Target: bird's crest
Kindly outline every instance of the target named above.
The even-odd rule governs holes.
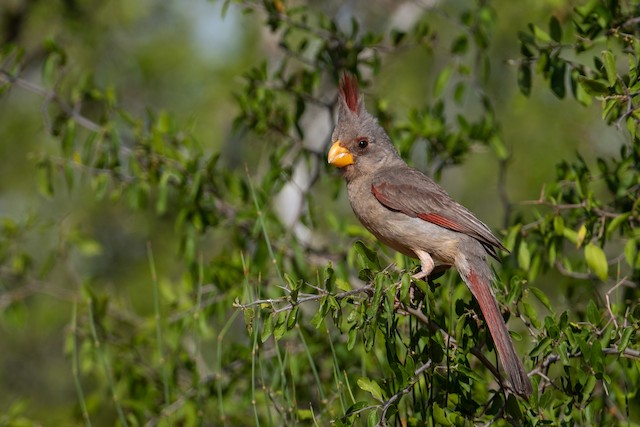
[[[342,79],[341,83],[339,87],[339,92],[341,96],[345,102],[346,106],[354,113],[358,114],[359,104],[359,99],[358,86],[357,79],[345,72]]]

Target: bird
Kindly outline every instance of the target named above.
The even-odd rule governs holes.
[[[452,267],[456,269],[478,303],[496,348],[500,363],[507,375],[511,391],[523,397],[531,396],[532,385],[515,349],[497,302],[492,286],[494,276],[488,257],[498,258],[498,251],[507,250],[490,229],[465,207],[452,199],[444,189],[428,176],[405,162],[376,118],[366,111],[363,96],[359,93],[357,78],[345,72],[339,84],[337,121],[331,137],[332,144],[328,153],[328,163],[338,168],[346,181],[349,202],[358,220],[382,243],[403,254],[420,261],[422,271],[413,277],[420,279]]]

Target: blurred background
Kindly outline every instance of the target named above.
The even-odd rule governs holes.
[[[278,139],[236,122],[249,70],[257,66],[273,72],[285,58],[279,32],[266,25],[269,2],[178,1],[3,0],[0,6],[0,67],[6,70],[19,61],[22,84],[0,85],[0,214],[3,230],[0,277],[0,414],[19,414],[47,425],[74,425],[83,423],[72,359],[78,350],[81,370],[90,373],[100,359],[83,358],[73,339],[76,324],[87,312],[82,303],[90,288],[97,300],[108,295],[112,326],[123,334],[109,338],[129,349],[151,344],[138,342],[128,333],[138,327],[154,336],[154,280],[158,282],[164,319],[184,313],[179,289],[196,287],[184,277],[197,274],[198,259],[208,266],[213,288],[203,288],[202,298],[221,298],[203,327],[203,352],[213,366],[218,351],[214,341],[224,325],[230,328],[228,345],[247,346],[251,343],[240,315],[229,325],[225,322],[237,311],[222,290],[242,286],[244,254],[238,247],[239,234],[231,235],[222,222],[196,238],[195,264],[185,263],[182,254],[189,250],[173,210],[176,196],[170,196],[161,216],[154,213],[155,199],[135,210],[137,197],[115,185],[104,192],[90,172],[74,166],[72,186],[61,167],[42,168],[44,159],[61,158],[55,97],[71,101],[83,98],[82,87],[100,87],[102,100],[113,97],[120,112],[105,125],[102,107],[85,101],[81,110],[124,142],[140,138],[135,129],[166,129],[199,159],[219,154],[218,164],[228,172],[215,178],[231,187],[229,176],[265,177],[272,166]],[[517,34],[533,22],[545,26],[551,14],[562,19],[577,2],[560,0],[522,1],[489,1],[492,14],[487,60],[469,73],[484,70],[482,89],[490,100],[503,144],[508,153],[504,191],[518,212],[521,201],[538,199],[546,183],[555,179],[556,164],[578,152],[589,162],[619,150],[621,135],[601,121],[599,109],[556,97],[549,90],[535,90],[527,98],[518,90],[517,76],[520,47]],[[418,19],[428,22],[433,31],[428,45],[418,43],[379,52],[381,62],[375,74],[363,68],[367,109],[398,123],[406,122],[411,110],[434,96],[434,86],[443,68],[452,64],[449,47],[459,32],[461,14],[468,6],[467,1],[275,1],[273,7],[304,7],[332,19],[347,32],[355,18],[363,31],[382,32],[413,27]],[[336,229],[360,229],[348,206],[339,176],[324,165],[333,122],[329,108],[309,106],[303,115],[302,143],[314,154],[303,161],[277,157],[293,166],[262,208],[274,213],[283,234],[312,248],[325,248],[314,268],[319,270],[342,241],[335,241]],[[495,230],[504,228],[506,214],[499,187],[499,163],[493,147],[477,145],[461,161],[440,170],[439,181],[450,193]],[[89,374],[82,376],[86,402],[96,425],[109,425],[116,417],[114,409],[103,403],[105,393],[90,391],[103,380]],[[477,96],[469,89],[449,113],[459,113],[471,120],[484,113]],[[242,218],[242,209],[254,210],[249,196],[244,206],[235,195],[229,203],[238,209],[234,224],[244,223],[247,240],[256,235],[256,219]],[[433,162],[418,143],[406,154],[415,167],[435,173]],[[316,86],[316,96],[330,105],[336,95],[335,81],[325,77]],[[559,308],[566,304],[560,287],[537,282]],[[455,86],[451,83],[438,96],[453,98]],[[126,128],[127,113],[138,125]],[[237,414],[251,413],[238,402]],[[342,224],[327,233],[332,220]],[[473,63],[472,53],[460,63]],[[148,363],[161,367],[162,358]],[[51,51],[62,52],[52,61]],[[138,369],[150,369],[143,360]],[[250,194],[244,186],[237,194]],[[315,278],[318,270],[305,273]]]

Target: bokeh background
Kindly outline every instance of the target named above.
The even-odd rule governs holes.
[[[201,354],[208,366],[230,365],[231,383],[249,380],[240,374],[236,378],[229,355],[221,362],[219,346],[251,347],[251,339],[227,289],[243,289],[243,266],[247,246],[238,245],[240,232],[226,230],[224,221],[195,237],[194,264],[184,262],[187,242],[177,224],[172,195],[163,214],[157,215],[154,198],[139,204],[128,190],[106,189],[107,196],[95,197],[101,191],[90,171],[75,166],[72,186],[61,167],[41,168],[43,159],[64,157],[56,133],[58,109],[54,99],[82,99],[82,87],[99,87],[104,98],[113,95],[119,109],[136,119],[138,127],[120,126],[127,121],[125,113],[111,120],[113,135],[125,142],[141,137],[135,130],[153,128],[185,135],[185,151],[197,146],[195,157],[206,158],[219,152],[218,164],[226,171],[218,178],[267,176],[279,140],[235,121],[241,113],[238,94],[245,90],[246,75],[254,67],[276,70],[285,57],[279,32],[266,25],[265,3],[186,0],[180,1],[3,0],[0,5],[0,68],[20,62],[20,77],[34,87],[4,84],[0,98],[0,217],[3,222],[3,245],[0,257],[0,413],[19,415],[43,425],[74,425],[83,423],[78,401],[78,376],[95,425],[108,425],[118,418],[114,407],[105,403],[104,378],[88,373],[95,369],[100,359],[83,358],[82,350],[73,350],[73,334],[88,312],[84,305],[88,294],[109,300],[111,336],[123,359],[140,357],[139,370],[160,369],[162,359],[145,361],[145,352],[136,355],[136,346],[154,347],[148,342],[136,343],[134,330],[154,336],[154,322],[158,311],[166,322],[191,316],[182,299],[196,287],[187,277],[197,276],[194,265],[211,267],[201,298],[214,300],[208,308],[214,312],[197,321],[208,331],[190,345],[203,345]],[[584,107],[570,98],[558,99],[537,75],[529,98],[521,93],[516,82],[521,48],[517,33],[526,30],[529,22],[546,27],[550,15],[560,18],[571,13],[575,1],[490,1],[491,33],[485,63],[471,71],[484,70],[481,87],[491,101],[508,158],[502,190],[499,185],[500,162],[492,146],[474,145],[461,163],[446,166],[438,180],[457,199],[495,230],[503,230],[508,222],[500,191],[505,190],[514,210],[531,219],[528,205],[519,202],[538,199],[545,184],[556,179],[556,163],[580,153],[588,163],[618,152],[624,135],[601,121],[599,105]],[[449,47],[459,33],[461,12],[470,7],[467,1],[287,1],[281,6],[290,9],[302,6],[332,19],[346,31],[356,19],[362,31],[384,32],[391,28],[411,28],[418,19],[429,23],[434,33],[429,44],[410,44],[400,49],[380,50],[381,64],[374,75],[369,68],[361,70],[369,84],[363,89],[369,109],[400,122],[434,95],[434,85],[443,68],[452,64]],[[303,140],[318,155],[292,174],[297,181],[291,189],[288,174],[262,206],[281,227],[270,230],[322,250],[307,277],[317,277],[337,247],[351,243],[356,237],[336,238],[342,229],[367,238],[351,213],[338,174],[324,166],[333,120],[326,108],[305,110]],[[254,424],[247,396],[229,404],[226,381],[223,401],[232,425]],[[546,275],[534,283],[545,292],[559,312],[573,303],[567,300],[564,280],[545,281]],[[230,206],[249,200],[239,211],[236,222],[245,221],[246,239],[261,241],[254,220],[242,217],[242,212],[255,210],[250,198],[231,197]],[[462,102],[452,107],[470,120],[484,113],[476,95],[469,88]],[[408,152],[413,166],[434,173],[433,162],[419,143]],[[317,86],[317,96],[329,103],[336,95],[335,81],[325,76]],[[87,101],[81,111],[98,122],[105,111]],[[87,375],[72,372],[75,351],[80,351],[80,370]],[[228,263],[229,271],[221,270],[216,286],[216,263]],[[154,281],[160,290],[160,308],[154,305]],[[180,334],[165,331],[164,339],[180,341]],[[444,98],[454,96],[454,84],[444,88]],[[312,178],[309,192],[296,189]],[[381,250],[387,260],[397,259],[392,252]],[[90,353],[90,339],[79,342]],[[473,64],[472,54],[459,62]],[[51,60],[52,49],[64,52]],[[120,357],[118,351],[109,354],[114,361]],[[276,253],[288,248],[275,244]],[[224,340],[216,340],[224,326]]]

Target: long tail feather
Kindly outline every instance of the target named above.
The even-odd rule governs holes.
[[[500,312],[497,302],[490,287],[491,286],[490,279],[477,275],[472,269],[467,272],[462,272],[462,277],[474,296],[477,300],[488,327],[498,353],[499,359],[508,376],[510,382],[513,389],[517,394],[528,397],[532,392],[532,386],[529,378],[517,354],[505,323]]]

